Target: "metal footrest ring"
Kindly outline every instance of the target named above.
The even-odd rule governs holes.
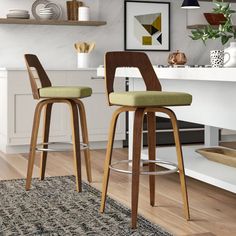
[[[172,168],[168,170],[156,171],[151,172],[149,171],[140,171],[140,175],[163,175],[175,173],[178,171],[178,165],[172,162],[159,160],[142,160],[141,159],[140,164],[146,164],[153,163],[156,165],[160,164],[164,164],[164,165],[172,167]],[[115,171],[118,172],[128,174],[132,174],[132,171],[120,169],[119,168],[115,168],[116,165],[126,163],[132,163],[132,160],[121,160],[123,161],[119,161],[112,163],[109,167],[110,169]]]
[[[47,145],[53,145],[57,144],[58,146],[58,144],[65,145],[74,145],[70,142],[45,142],[47,143],[43,143],[37,144],[36,151],[42,151],[53,152],[57,152],[62,151],[62,152],[66,151],[70,151],[72,150],[67,148],[65,149],[49,148],[45,148],[42,146]],[[84,150],[89,148],[89,145],[84,143],[80,143],[80,148],[81,146],[80,150]]]

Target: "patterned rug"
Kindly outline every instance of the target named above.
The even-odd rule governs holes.
[[[165,231],[158,226],[153,224],[139,215],[138,222],[138,229],[134,230],[130,229],[130,210],[110,198],[107,199],[106,209],[105,214],[99,213],[100,201],[101,192],[83,182],[83,192],[79,193],[75,191],[75,179],[71,176],[64,177],[50,177],[43,181],[35,179],[33,181],[31,190],[26,192],[24,188],[25,186],[25,180],[20,180],[0,181],[0,235],[46,235],[50,236],[63,235],[96,235],[109,236],[144,235],[142,236],[151,235],[169,236],[170,234]]]

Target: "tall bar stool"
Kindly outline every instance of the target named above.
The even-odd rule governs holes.
[[[149,174],[150,200],[150,205],[155,206],[155,175],[168,174],[179,171],[184,207],[184,211],[186,219],[190,219],[188,200],[183,159],[178,127],[176,116],[173,111],[165,106],[181,106],[190,105],[193,97],[189,94],[180,92],[169,92],[161,91],[161,85],[150,62],[148,57],[145,53],[139,52],[108,52],[105,56],[105,78],[108,102],[111,107],[112,105],[121,106],[113,113],[112,122],[111,120],[104,170],[102,195],[100,211],[103,213],[105,209],[105,204],[109,179],[110,169],[120,172],[131,174],[132,176],[131,210],[132,220],[131,224],[132,228],[136,228],[137,222],[138,201],[139,191],[139,184],[140,174]],[[133,141],[132,171],[122,170],[115,166],[121,162],[111,163],[113,144],[117,120],[120,114],[129,111],[134,111]],[[178,165],[165,161],[156,160],[155,154],[156,148],[156,136],[155,131],[156,127],[155,112],[161,112],[166,114],[170,117],[173,128],[178,162]],[[145,83],[146,87],[146,91],[119,92],[115,92],[113,87],[116,69],[120,67],[134,67],[138,68]],[[148,146],[149,160],[140,160],[143,118],[145,113],[147,114],[148,128]],[[171,170],[156,171],[156,163],[162,163],[170,165],[175,168]],[[141,162],[149,165],[149,171],[140,171],[140,166]]]
[[[88,87],[76,87],[54,86],[53,87],[45,71],[36,55],[26,54],[25,59],[31,85],[33,97],[35,99],[40,100],[35,109],[32,131],[28,164],[26,184],[26,190],[30,189],[35,157],[36,150],[41,152],[40,178],[42,181],[45,177],[46,164],[48,151],[57,151],[54,149],[49,147],[50,144],[56,144],[49,142],[49,134],[50,124],[52,105],[55,103],[65,103],[69,106],[71,114],[72,138],[74,158],[74,164],[76,180],[76,187],[77,191],[81,192],[81,157],[80,152],[82,148],[84,152],[88,182],[92,182],[91,170],[89,146],[85,109],[83,104],[80,99],[91,96],[92,92],[92,89]],[[40,119],[43,107],[45,111],[44,116],[43,143],[37,146],[37,141]],[[80,143],[78,108],[79,110],[83,143]],[[36,81],[39,80],[41,85],[39,88]]]

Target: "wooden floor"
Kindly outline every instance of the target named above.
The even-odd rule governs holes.
[[[174,174],[157,178],[156,185],[156,206],[152,208],[149,204],[148,176],[141,176],[141,182],[139,204],[139,213],[155,223],[158,224],[175,235],[196,235],[200,236],[215,235],[223,236],[230,235],[236,235],[236,195],[231,193],[214,187],[190,178],[186,179],[188,187],[190,204],[190,212],[192,220],[188,222],[184,219],[180,189],[179,179],[177,174]],[[27,154],[9,155],[0,154],[0,179],[10,179],[25,178],[27,163]],[[130,176],[112,172],[108,191],[110,196],[127,206],[130,206]],[[72,153],[54,153],[49,155],[48,163],[46,171],[47,176],[68,175],[73,174],[73,166]],[[92,185],[97,188],[101,189],[102,176],[103,172],[103,166],[105,155],[105,150],[94,150],[91,154],[92,158],[93,176],[93,181]],[[121,160],[127,158],[127,149],[115,149],[113,157],[113,160]],[[38,177],[39,171],[39,156],[37,156],[34,172],[34,177]],[[83,162],[83,180],[87,179]]]

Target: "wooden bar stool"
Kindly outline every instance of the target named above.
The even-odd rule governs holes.
[[[49,145],[55,143],[49,143],[49,134],[50,124],[52,105],[55,103],[65,103],[69,106],[71,114],[72,138],[74,157],[74,162],[76,181],[76,187],[77,191],[81,192],[81,159],[80,150],[83,148],[85,159],[88,182],[92,182],[91,170],[89,146],[85,109],[83,103],[79,99],[91,96],[92,92],[92,89],[88,87],[76,87],[54,86],[53,87],[45,71],[36,55],[26,54],[25,59],[29,76],[31,86],[34,99],[40,100],[35,109],[32,132],[31,139],[27,174],[26,185],[26,190],[30,189],[36,150],[41,152],[40,180],[43,180],[45,176],[46,163],[48,151],[56,151],[55,149],[49,148]],[[37,141],[40,119],[43,108],[45,109],[44,120],[43,141],[41,145],[37,145]],[[78,107],[79,109],[83,143],[80,144],[79,126]],[[39,88],[36,80],[39,80],[41,85]]]
[[[150,62],[148,57],[145,53],[139,52],[108,52],[105,56],[105,78],[108,102],[111,107],[112,105],[121,106],[114,113],[111,121],[104,170],[104,171],[101,206],[100,210],[103,214],[105,207],[110,169],[120,172],[132,174],[132,191],[131,198],[132,228],[136,228],[139,190],[139,182],[140,174],[149,174],[150,199],[150,203],[153,207],[155,204],[155,175],[168,174],[179,171],[184,207],[185,216],[188,221],[190,218],[188,200],[183,159],[178,127],[176,116],[173,111],[165,106],[181,106],[190,105],[192,101],[192,97],[190,94],[179,92],[167,92],[161,91],[161,85]],[[129,111],[134,111],[133,144],[132,171],[122,170],[115,167],[119,162],[111,164],[112,153],[115,131],[117,120],[120,114]],[[162,161],[156,160],[155,154],[156,150],[156,136],[155,131],[156,127],[155,112],[161,112],[166,114],[170,117],[174,132],[174,137],[177,153],[178,165],[164,160]],[[138,68],[145,83],[146,87],[146,91],[123,92],[115,92],[113,87],[116,69],[120,67],[134,67]],[[148,128],[148,144],[149,160],[140,160],[143,118],[145,113],[147,114]],[[174,167],[174,169],[160,171],[156,171],[156,163],[163,163]],[[149,171],[140,171],[140,163],[147,163],[149,167]],[[130,161],[121,161],[125,163]]]

